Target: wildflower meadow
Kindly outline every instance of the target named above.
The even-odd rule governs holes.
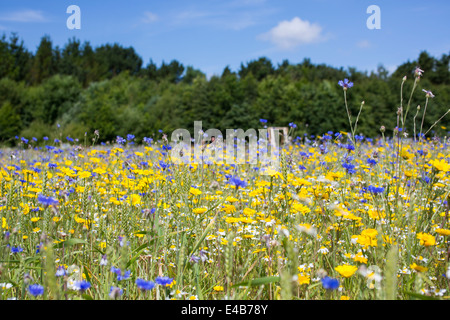
[[[200,162],[175,163],[171,156],[174,145],[168,132],[160,132],[152,138],[136,139],[132,132],[110,144],[97,144],[102,132],[96,132],[93,140],[64,139],[61,128],[56,128],[59,139],[46,139],[38,149],[30,137],[20,137],[18,146],[0,150],[0,213],[1,217],[0,262],[0,299],[35,300],[168,300],[307,300],[448,299],[450,290],[450,268],[449,261],[450,157],[448,135],[432,135],[432,131],[447,121],[444,114],[430,126],[423,126],[423,119],[436,98],[430,88],[419,90],[419,82],[427,71],[416,68],[414,78],[397,79],[399,94],[398,109],[391,111],[397,127],[388,129],[379,124],[379,134],[370,138],[359,133],[358,121],[372,115],[366,112],[364,101],[359,106],[359,113],[351,115],[347,99],[359,84],[348,79],[328,79],[342,90],[341,115],[351,130],[329,131],[317,136],[299,134],[294,118],[288,125],[288,137],[277,148],[279,167],[264,172],[260,163],[229,164],[207,156]],[[422,109],[410,103],[414,91],[422,100]],[[414,114],[414,124],[407,123],[407,113]],[[266,126],[267,120],[260,118],[260,127]],[[406,82],[412,93],[403,92]],[[259,135],[258,144],[268,138]],[[203,153],[213,145],[206,143]]]

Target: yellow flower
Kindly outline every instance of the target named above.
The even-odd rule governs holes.
[[[437,233],[443,236],[449,236],[450,234],[450,230],[446,229],[439,228],[435,230]]]
[[[367,264],[368,259],[363,256],[361,252],[360,252],[352,259],[356,262],[358,262],[362,263]]]
[[[450,171],[450,164],[449,164],[443,159],[441,160],[432,160],[428,163],[432,164],[435,169],[439,171],[448,172]]]
[[[347,296],[344,295],[340,297],[340,300],[350,300],[350,298],[351,297]]]
[[[87,178],[91,177],[91,172],[87,171],[83,171],[79,173],[78,176],[80,178]]]
[[[298,274],[298,284],[300,285],[305,284],[309,284],[310,282],[310,277],[307,275]]]
[[[6,218],[2,217],[2,228],[7,230],[8,229],[8,225],[6,221]]]
[[[251,217],[257,212],[254,210],[249,208],[245,208],[243,211],[243,213],[247,216]]]
[[[342,265],[335,268],[335,270],[339,272],[342,277],[348,278],[352,276],[358,269],[356,266],[346,265]]]
[[[224,291],[224,287],[222,286],[216,285],[218,286],[213,287],[214,291],[218,292],[223,291]]]
[[[429,234],[420,232],[422,233],[417,234],[417,238],[420,240],[420,244],[426,246],[432,246],[436,244],[435,237]]]
[[[226,202],[227,201],[231,203],[239,201],[239,200],[231,196],[230,196],[226,198]]]
[[[423,267],[416,264],[417,263],[412,263],[414,264],[410,265],[411,269],[413,269],[419,272],[425,272],[429,269],[427,267]]]
[[[132,205],[136,205],[141,203],[141,198],[140,196],[136,194],[133,194],[129,197],[131,198],[131,203]]]
[[[122,203],[116,199],[118,198],[112,197],[109,199],[110,202],[116,204],[116,205],[120,205]]]
[[[307,212],[308,213],[312,211],[306,206],[300,203],[294,203],[292,207],[293,207],[294,210],[298,212],[303,214],[304,216]]]
[[[207,208],[195,208],[194,210],[193,208],[193,213],[198,214],[202,214],[206,212],[207,210]]]
[[[193,196],[201,195],[202,193],[199,189],[195,188],[192,188],[191,186],[190,190],[190,194],[195,195]]]
[[[378,231],[375,229],[367,229],[363,231],[362,230],[361,235],[366,236],[367,236],[373,239],[374,237],[375,239],[378,234]]]

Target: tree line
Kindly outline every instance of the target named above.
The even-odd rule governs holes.
[[[157,65],[151,60],[144,67],[142,59],[132,47],[126,48],[117,43],[104,45],[94,48],[88,43],[72,38],[61,48],[54,46],[49,36],[43,36],[35,54],[29,51],[15,32],[8,37],[4,34],[0,41],[0,143],[10,145],[20,143],[20,136],[44,144],[43,138],[58,139],[91,139],[97,129],[102,142],[113,141],[118,137],[133,134],[138,142],[145,137],[158,137],[162,132],[169,133],[178,128],[189,129],[192,135],[194,121],[203,121],[203,129],[216,128],[222,131],[232,128],[262,128],[261,119],[267,119],[267,126],[288,126],[289,122],[297,125],[297,135],[320,135],[329,131],[350,131],[345,109],[342,88],[337,85],[338,81],[348,77],[355,85],[347,93],[350,112],[355,119],[362,101],[366,101],[358,124],[358,133],[370,137],[378,136],[382,125],[392,132],[397,122],[396,113],[400,103],[400,88],[403,76],[408,78],[404,85],[404,106],[409,101],[409,94],[414,82],[414,71],[417,66],[425,71],[411,100],[411,110],[408,114],[407,128],[411,135],[417,106],[422,105],[415,122],[420,125],[426,95],[421,89],[431,90],[436,97],[429,101],[424,125],[427,129],[450,108],[450,53],[435,58],[423,50],[417,60],[404,62],[391,75],[381,64],[375,72],[360,71],[353,68],[336,68],[322,64],[312,64],[309,58],[299,63],[290,63],[287,59],[276,66],[266,57],[242,63],[239,70],[232,71],[227,65],[221,75],[214,75],[208,79],[202,71],[175,60]],[[440,135],[448,131],[449,118],[444,118],[432,133]]]

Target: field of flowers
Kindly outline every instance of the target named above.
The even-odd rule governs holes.
[[[144,145],[135,145],[133,135],[118,140],[114,145],[85,145],[71,139],[64,144],[58,140],[40,148],[30,147],[33,143],[23,137],[21,149],[2,149],[0,160],[0,206],[1,224],[0,299],[124,299],[128,300],[195,299],[221,300],[226,299],[352,299],[447,299],[450,289],[449,249],[450,159],[447,137],[404,137],[400,122],[393,135],[374,139],[344,132],[329,132],[319,137],[302,136],[283,146],[280,158],[280,170],[263,176],[253,164],[229,165],[223,163],[175,165],[171,162],[167,139],[145,139]],[[340,82],[346,95],[350,82]],[[290,133],[295,138],[295,126],[292,122]],[[397,114],[403,120],[403,110]]]

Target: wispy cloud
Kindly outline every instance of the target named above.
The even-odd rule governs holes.
[[[173,13],[170,19],[171,25],[176,26],[206,26],[224,29],[229,29],[237,31],[256,25],[264,20],[276,11],[276,9],[270,8],[261,5],[267,0],[238,0],[240,1],[225,2],[217,7],[211,7],[199,8],[191,6],[189,9],[187,9]]]
[[[152,23],[158,21],[159,19],[158,15],[154,14],[154,13],[147,11],[145,12],[144,13],[144,19],[143,17],[142,22],[147,23]]]
[[[268,32],[260,35],[259,38],[263,40],[269,41],[276,45],[280,49],[286,50],[294,48],[301,45],[318,42],[325,39],[322,33],[322,27],[319,25],[296,17],[289,21],[282,21]]]
[[[7,13],[0,15],[0,21],[21,22],[46,22],[47,20],[44,16],[42,12],[43,11],[31,10],[21,10],[23,11],[18,11]]]
[[[371,43],[367,40],[361,40],[363,41],[359,41],[356,45],[358,47],[362,49],[366,49],[371,47]]]

